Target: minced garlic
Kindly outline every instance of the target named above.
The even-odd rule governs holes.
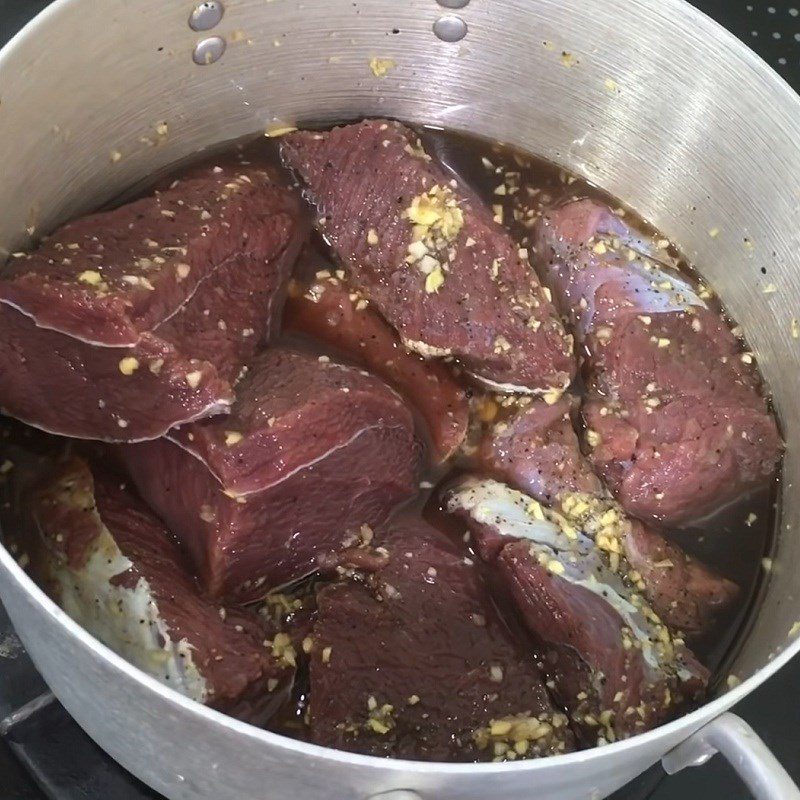
[[[132,375],[140,366],[138,359],[134,357],[127,357],[120,360],[119,365],[119,369],[122,374],[126,376]]]
[[[367,706],[369,714],[366,722],[364,725],[365,729],[383,736],[396,726],[392,716],[395,708],[390,704],[384,704],[379,707],[374,696],[370,696],[367,702]]]
[[[370,60],[369,65],[370,70],[376,77],[381,78],[385,77],[392,68],[396,67],[396,61],[391,58],[383,58],[375,57]]]
[[[564,392],[564,389],[560,387],[550,387],[543,395],[543,399],[547,405],[553,405],[560,400]]]
[[[86,270],[78,275],[78,280],[83,283],[90,284],[88,285],[96,286],[102,282],[102,275],[98,272],[94,270]]]
[[[284,633],[277,633],[270,644],[273,657],[287,666],[296,666],[296,651],[288,634]]]
[[[567,719],[563,714],[554,714],[551,718],[544,715],[538,718],[527,714],[521,714],[489,721],[489,725],[474,732],[473,739],[479,749],[484,750],[491,747],[496,757],[500,759],[509,755],[526,755],[532,743],[550,739],[555,730],[566,727]]]
[[[427,293],[438,292],[445,280],[445,271],[442,266],[443,253],[448,250],[463,226],[463,215],[451,187],[436,185],[426,192],[414,198],[404,215],[413,226],[412,240],[408,247],[406,262],[419,268],[422,273],[426,275],[425,288]]]
[[[186,381],[189,386],[194,389],[198,387],[202,378],[202,371],[194,371],[186,374]]]
[[[586,431],[586,440],[590,447],[594,449],[598,447],[601,443],[602,439],[599,433],[596,431],[590,429]]]
[[[444,283],[445,279],[444,274],[440,266],[436,266],[426,277],[425,286],[426,293],[437,293]]]

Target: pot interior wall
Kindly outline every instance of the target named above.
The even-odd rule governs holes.
[[[222,22],[211,32],[196,34],[187,25],[191,7],[182,2],[107,0],[101,3],[60,0],[24,36],[31,40],[1,57],[0,162],[5,166],[0,195],[0,246],[10,253],[66,219],[107,201],[140,179],[207,146],[278,126],[382,115],[463,130],[513,144],[567,167],[623,199],[677,243],[715,287],[746,332],[773,392],[789,447],[785,465],[783,520],[758,619],[732,671],[745,679],[788,644],[788,632],[800,615],[799,572],[792,567],[800,557],[796,443],[800,434],[800,343],[791,336],[791,320],[800,314],[800,196],[793,178],[800,173],[800,101],[783,82],[727,33],[677,0],[506,0],[502,3],[473,2],[457,13],[467,22],[469,34],[457,44],[438,40],[431,27],[445,11],[431,0],[229,0]],[[228,49],[216,63],[199,66],[191,59],[194,45],[209,34],[224,37]],[[380,79],[368,67],[372,57],[392,58],[397,65]],[[776,283],[778,292],[764,294],[766,283]]]

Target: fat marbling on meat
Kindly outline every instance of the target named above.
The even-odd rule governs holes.
[[[322,556],[339,549],[350,531],[380,523],[395,505],[411,496],[415,490],[419,447],[414,435],[413,417],[397,394],[380,380],[359,369],[288,347],[276,346],[258,355],[237,387],[237,398],[228,416],[182,426],[161,439],[121,447],[121,453],[143,497],[167,523],[190,556],[212,597],[251,600],[263,596],[267,591],[315,571]]]
[[[170,187],[110,211],[90,215],[62,226],[32,254],[16,253],[0,274],[0,409],[43,430],[79,438],[130,441],[155,438],[178,424],[229,410],[240,369],[277,329],[289,274],[306,229],[297,197],[258,169],[208,167],[174,182]]]
[[[532,270],[526,254],[471,191],[462,185],[426,154],[413,131],[397,123],[377,120],[336,128],[327,132],[301,131],[285,137],[282,148],[284,159],[302,178],[321,216],[321,230],[346,268],[348,280],[367,297],[399,333],[406,347],[426,357],[453,356],[478,378],[497,389],[559,395],[573,375],[572,343],[548,297]]]
[[[565,716],[552,705],[524,636],[512,633],[498,614],[478,565],[468,557],[468,551],[420,519],[402,518],[376,534],[372,544],[381,557],[371,573],[330,585],[319,591],[317,619],[311,634],[311,667],[310,736],[318,744],[374,755],[445,761],[503,760],[554,754],[572,749],[573,743]]]
[[[222,609],[201,595],[193,578],[187,571],[171,535],[130,489],[77,457],[66,460],[31,494],[34,521],[42,540],[41,568],[48,590],[69,615],[101,641],[148,674],[190,698],[258,725],[267,721],[288,696],[294,673],[293,666],[274,652],[257,617],[232,609]]]
[[[701,698],[710,674],[686,647],[682,639],[661,622],[642,596],[624,580],[626,565],[615,549],[604,550],[585,532],[558,513],[545,508],[534,499],[493,480],[467,479],[448,492],[446,508],[467,522],[480,552],[502,581],[526,625],[543,649],[540,663],[559,701],[568,709],[571,722],[584,743],[590,746],[623,739],[654,727],[672,717],[683,704]]]
[[[578,338],[587,351],[588,395],[583,408],[593,464],[626,509],[636,516],[673,525],[698,519],[773,477],[782,445],[776,424],[763,397],[753,357],[744,351],[720,312],[710,305],[711,291],[686,279],[667,263],[668,253],[640,235],[606,206],[592,200],[578,200],[546,212],[536,227],[537,262],[541,272],[575,327]]]
[[[483,401],[481,410],[487,422],[476,455],[476,465],[569,517],[591,535],[617,545],[631,567],[629,578],[644,595],[664,622],[688,636],[697,636],[708,632],[740,594],[737,586],[688,554],[647,525],[631,517],[611,498],[581,450],[572,419],[573,402],[565,397],[554,404],[523,397],[511,404],[512,398],[502,398],[507,407],[502,410],[494,400]]]

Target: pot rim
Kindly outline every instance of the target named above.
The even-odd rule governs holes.
[[[264,745],[297,755],[368,768],[400,773],[422,771],[433,776],[495,775],[586,763],[613,754],[644,748],[660,739],[666,739],[685,730],[687,736],[711,719],[719,716],[760,686],[800,652],[800,635],[773,659],[733,689],[666,724],[628,739],[578,752],[510,762],[451,763],[382,758],[344,751],[298,740],[245,723],[188,698],[176,690],[157,681],[124,659],[91,635],[55,604],[20,566],[4,545],[0,541],[0,568],[46,615],[99,657],[167,702],[177,706],[214,726],[221,725],[232,732],[260,740]],[[759,78],[783,94],[781,101],[788,107],[794,106],[796,117],[800,123],[800,97],[784,79],[757,54],[726,28],[684,0],[636,0],[636,5],[651,14],[674,20],[682,16],[682,24],[725,45],[729,51],[747,64],[751,71],[748,79]],[[37,36],[40,28],[81,0],[54,0],[13,36],[0,50],[0,72],[15,49]]]

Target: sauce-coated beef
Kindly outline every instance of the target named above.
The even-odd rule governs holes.
[[[701,698],[710,674],[684,645],[683,641],[656,616],[641,595],[625,580],[627,565],[614,549],[605,550],[569,520],[541,506],[534,499],[495,481],[468,479],[448,493],[447,509],[466,521],[483,556],[493,568],[542,650],[541,665],[559,701],[568,709],[572,726],[585,744],[591,746],[628,737],[661,724],[676,713],[684,703]]]
[[[349,580],[324,588],[318,595],[318,617],[312,633],[310,729],[312,739],[320,744],[375,755],[427,760],[473,761],[549,755],[573,748],[565,717],[552,706],[528,646],[508,629],[496,610],[479,568],[467,556],[467,550],[417,518],[396,521],[386,532],[376,533],[374,542],[385,555],[383,565],[361,581]]]
[[[84,217],[60,228],[34,252],[13,258],[0,274],[0,374],[8,377],[0,383],[0,409],[36,427],[64,435],[111,441],[134,441],[158,437],[174,425],[227,411],[233,398],[232,387],[246,361],[276,332],[288,278],[305,230],[297,198],[261,171],[207,168],[173,183],[171,187],[113,210]]]
[[[343,353],[349,360],[362,366],[385,380],[404,396],[419,412],[425,423],[435,457],[439,461],[445,461],[459,448],[466,434],[469,415],[469,407],[464,390],[445,365],[429,361],[405,349],[394,331],[366,300],[353,291],[338,277],[323,273],[307,286],[293,284],[286,310],[286,325],[288,329],[308,334]]]
[[[302,177],[321,216],[320,229],[346,267],[349,281],[371,301],[400,335],[405,346],[427,357],[454,356],[480,379],[501,389],[544,393],[563,390],[573,374],[572,341],[530,267],[527,256],[481,202],[424,152],[413,131],[395,122],[367,121],[323,132],[297,132],[286,137],[281,150],[286,161]]]
[[[588,428],[592,462],[626,509],[636,516],[675,525],[698,519],[774,476],[782,445],[775,422],[762,395],[753,357],[745,353],[720,312],[710,305],[711,290],[691,283],[672,268],[667,252],[642,238],[606,206],[592,200],[579,200],[551,210],[539,221],[536,234],[538,263],[588,353],[588,392],[583,411]]]
[[[572,423],[572,403],[564,397],[553,405],[521,398],[522,405],[486,427],[478,453],[480,466],[542,503],[577,517],[591,535],[611,535],[617,540],[631,567],[633,581],[667,624],[690,637],[708,632],[720,616],[738,598],[738,587],[641,522],[626,515],[609,496],[580,448],[578,436]]]
[[[415,492],[419,448],[415,438],[411,413],[392,389],[363,371],[286,347],[273,347],[258,355],[237,387],[237,397],[229,416],[183,426],[160,440],[122,447],[120,451],[143,497],[167,523],[190,556],[212,597],[254,600],[271,589],[315,571],[320,557],[340,549],[348,531],[380,523],[394,506]]]
[[[293,678],[292,666],[274,655],[258,618],[245,612],[220,608],[200,593],[168,531],[131,490],[78,458],[65,461],[29,498],[43,545],[43,570],[48,587],[59,604],[92,634],[159,681],[198,701],[248,721],[264,724],[287,697]]]

